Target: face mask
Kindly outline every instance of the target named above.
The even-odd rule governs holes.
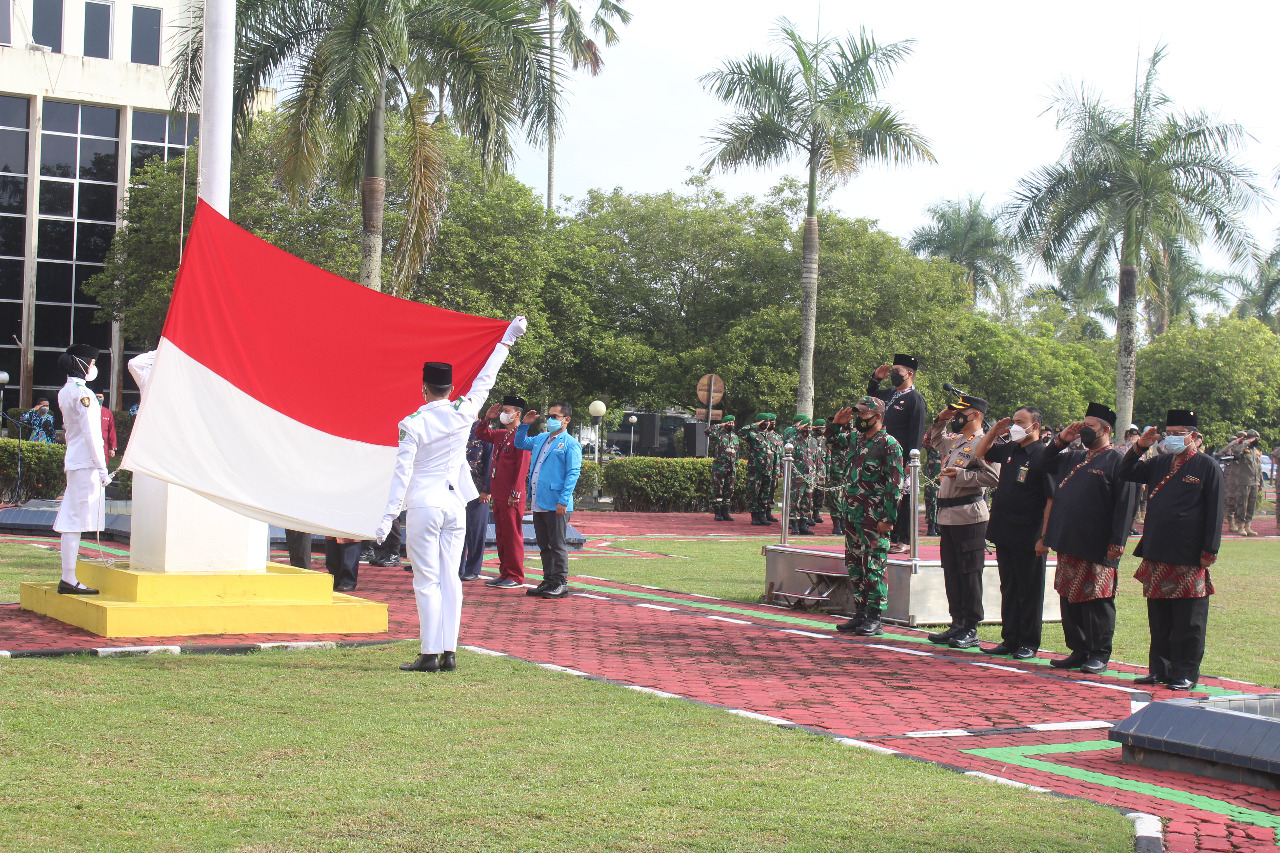
[[[906,374],[896,371],[892,371],[889,376],[891,384],[896,388],[905,383],[906,379]]]
[[[861,418],[857,418],[854,423],[856,429],[860,432],[865,433],[869,431],[875,422],[874,419]]]
[[[725,425],[724,430],[726,433],[730,433],[734,432],[735,427],[731,424]]]
[[[1087,448],[1091,447],[1098,438],[1098,433],[1090,427],[1086,427],[1082,428],[1079,434],[1080,439],[1083,445]]]
[[[509,425],[515,421],[515,414],[504,412],[499,415],[500,422],[505,425]]]
[[[1165,438],[1165,445],[1168,450],[1176,454],[1183,452],[1186,448],[1186,436],[1182,435],[1167,435]]]
[[[968,416],[958,415],[951,420],[951,427],[954,432],[962,432],[969,420]]]
[[[92,382],[97,378],[98,372],[96,364],[92,364],[88,369],[86,373],[85,380],[87,382]]]
[[[546,427],[548,432],[555,433],[559,431],[562,427],[562,421],[556,418],[548,418],[546,421]]]
[[[1016,424],[1010,425],[1009,434],[1010,439],[1015,442],[1021,442],[1027,437],[1027,430]]]

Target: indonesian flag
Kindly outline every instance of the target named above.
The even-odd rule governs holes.
[[[398,422],[422,405],[421,372],[424,361],[451,362],[456,394],[464,395],[507,329],[508,322],[452,312],[375,292],[304,262],[250,234],[199,201],[175,285],[173,297],[122,467],[190,490],[243,515],[277,525],[327,535],[371,539],[385,510],[398,441]]]

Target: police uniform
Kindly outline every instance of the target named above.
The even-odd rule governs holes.
[[[479,496],[466,460],[466,448],[471,429],[507,357],[509,347],[525,331],[525,318],[517,317],[470,386],[468,394],[453,402],[441,398],[427,403],[399,423],[399,445],[386,508],[376,539],[382,540],[402,510],[407,510],[406,543],[413,570],[413,585],[420,624],[420,656],[414,663],[401,666],[404,670],[429,671],[452,668],[460,628],[462,585],[457,572],[462,553],[467,503]],[[423,366],[423,384],[452,385],[452,365],[430,361]]]
[[[983,619],[982,582],[985,563],[985,542],[989,511],[985,498],[985,489],[999,484],[1000,466],[976,457],[975,452],[983,434],[980,430],[972,436],[945,433],[945,422],[936,422],[927,432],[924,441],[940,453],[942,469],[957,468],[956,476],[942,478],[939,485],[938,518],[942,569],[952,624],[950,630],[930,635],[929,640],[962,648],[977,645],[976,628]],[[957,413],[971,409],[986,414],[988,402],[979,397],[962,396],[949,408]]]
[[[70,346],[59,362],[67,372],[67,380],[57,397],[63,420],[66,448],[64,463],[67,486],[52,528],[61,535],[63,576],[58,591],[65,594],[93,594],[97,592],[79,585],[74,574],[81,533],[103,530],[105,523],[105,486],[109,479],[102,435],[100,405],[85,380],[96,377],[97,349],[83,344]]]

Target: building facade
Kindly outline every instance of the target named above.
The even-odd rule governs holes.
[[[183,11],[177,0],[146,0],[138,4],[97,0],[0,0],[0,368],[11,376],[2,405],[26,407],[41,395],[53,398],[65,380],[56,359],[71,343],[88,343],[102,350],[97,384],[112,408],[125,409],[137,401],[137,391],[123,367],[124,346],[116,323],[99,319],[97,305],[81,290],[84,282],[100,270],[122,216],[130,175],[151,157],[182,160],[197,131],[195,119],[170,113],[167,82]]]

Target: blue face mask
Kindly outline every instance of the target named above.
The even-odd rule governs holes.
[[[1168,450],[1174,453],[1181,453],[1186,447],[1186,437],[1182,435],[1167,435],[1165,438],[1165,445]]]
[[[562,427],[562,423],[559,419],[553,418],[548,418],[546,421],[546,428],[549,433],[557,433]]]

